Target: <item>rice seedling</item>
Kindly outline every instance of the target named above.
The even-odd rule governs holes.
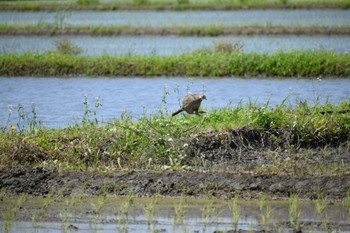
[[[158,201],[157,197],[153,197],[143,208],[143,212],[146,219],[146,222],[148,226],[155,230],[156,228],[155,223],[155,215],[157,211],[157,207]]]
[[[239,195],[237,192],[234,197],[235,198],[230,199],[228,204],[229,206],[229,208],[232,214],[234,229],[236,233],[238,230],[238,225],[240,216],[239,205]]]
[[[260,199],[259,198],[259,203],[261,214],[261,220],[262,226],[263,226],[265,231],[269,232],[270,231],[271,219],[271,206],[266,202],[269,201],[269,198],[266,193],[262,193]]]
[[[175,214],[174,219],[174,223],[175,225],[184,224],[185,220],[186,220],[186,216],[188,211],[187,211],[185,203],[183,199],[179,203],[174,206]]]
[[[96,218],[95,221],[97,223],[102,213],[102,211],[106,203],[106,198],[107,200],[106,194],[103,193],[97,196],[97,197],[92,199],[91,202],[91,206],[93,210],[93,212]]]
[[[204,226],[203,230],[205,233],[206,228],[212,224],[214,222],[214,223],[218,221],[213,221],[215,220],[213,219],[218,218],[219,214],[219,210],[214,206],[214,201],[210,200],[205,203],[205,204],[205,205],[202,209],[201,220],[202,218],[203,228]]]
[[[122,205],[119,207],[118,212],[117,222],[118,224],[118,229],[122,232],[128,232],[129,216],[129,211],[134,202],[133,200],[134,198],[132,194],[129,194]]]
[[[15,220],[14,213],[13,213],[11,208],[7,208],[4,213],[5,217],[3,218],[5,219],[4,226],[4,232],[7,233],[11,232],[11,229]]]
[[[324,195],[320,189],[319,189],[316,194],[315,205],[316,211],[317,213],[320,217],[322,221],[322,227],[325,229],[327,229],[328,224],[329,220],[326,212],[325,211],[326,208],[328,204],[328,200],[327,199]]]
[[[295,231],[299,231],[301,226],[300,223],[301,212],[300,207],[298,194],[291,194],[290,198],[289,199],[289,207],[290,221]]]

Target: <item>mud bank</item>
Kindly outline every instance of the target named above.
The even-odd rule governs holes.
[[[273,36],[278,35],[306,35],[310,36],[315,35],[350,35],[350,28],[219,28],[215,29],[195,28],[117,28],[108,28],[104,29],[94,28],[77,28],[57,29],[47,28],[49,29],[41,28],[5,28],[0,30],[0,35],[2,36],[6,35],[21,36],[31,36],[35,35],[42,36],[76,36],[80,35],[89,36],[214,36],[243,35],[269,35]]]
[[[307,199],[314,199],[320,189],[328,199],[336,200],[340,200],[344,198],[350,186],[350,175],[334,176],[310,176],[296,177],[296,176],[236,174],[225,172],[176,171],[167,170],[161,171],[118,171],[107,174],[101,174],[94,172],[70,171],[43,167],[27,168],[23,167],[11,168],[3,168],[0,169],[0,188],[6,188],[8,192],[17,195],[24,193],[34,196],[45,196],[53,189],[63,196],[68,196],[74,194],[81,194],[91,196],[98,195],[106,193],[112,196],[125,196],[131,194],[141,197],[149,197],[157,195],[168,197],[181,197],[216,198],[225,199],[233,197],[238,191],[243,199],[258,199],[261,192],[267,193],[274,199],[286,199],[293,193],[298,193],[300,198]]]

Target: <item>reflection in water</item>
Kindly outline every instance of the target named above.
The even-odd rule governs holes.
[[[32,217],[40,208],[43,201],[39,198],[27,201],[19,212],[25,212],[20,215],[22,219],[15,221],[10,232],[60,232],[66,228],[66,232],[73,232],[73,230],[80,232],[99,232],[103,233],[112,232],[128,232],[132,233],[147,232],[191,232],[206,233],[232,231],[235,227],[232,212],[229,207],[229,201],[219,200],[202,200],[187,198],[133,198],[132,203],[127,203],[127,198],[107,198],[99,202],[103,208],[97,214],[94,210],[94,198],[82,198],[74,202],[74,197],[60,202],[53,202],[45,211],[40,222],[34,222]],[[260,209],[258,201],[240,201],[236,210],[239,214],[237,229],[246,230],[260,230],[267,228],[262,219],[267,216],[266,211]],[[287,224],[290,220],[288,201],[271,201],[264,204],[270,208],[269,221],[272,232],[293,232],[291,224]],[[321,223],[323,219],[316,211],[314,202],[306,201],[299,201],[300,220],[304,232],[327,232]],[[346,224],[347,220],[346,207],[339,202],[335,202],[331,205],[327,205],[324,211],[326,214],[328,223],[330,223],[334,232],[347,232],[340,224]],[[4,211],[6,204],[1,204],[0,209]],[[0,219],[0,229],[3,222]]]
[[[1,95],[0,110],[0,121],[3,125],[7,120],[7,113],[9,105],[13,107],[13,117],[17,116],[17,106],[22,103],[26,110],[30,113],[31,103],[35,104],[39,119],[43,121],[45,126],[54,127],[63,127],[83,116],[85,107],[83,103],[85,94],[90,102],[90,108],[94,109],[96,98],[102,103],[102,107],[98,109],[100,119],[106,121],[120,117],[124,111],[128,111],[136,118],[155,112],[161,107],[165,89],[169,92],[167,96],[167,107],[170,112],[178,108],[180,99],[184,97],[189,86],[191,93],[206,93],[208,100],[203,102],[203,106],[208,109],[225,107],[230,103],[235,106],[240,100],[244,103],[249,100],[261,104],[269,102],[271,106],[282,103],[283,99],[289,96],[287,103],[294,105],[297,99],[313,103],[319,97],[321,102],[329,101],[333,103],[338,103],[350,97],[350,84],[348,79],[326,79],[322,80],[290,79],[265,79],[219,78],[215,79],[205,78],[188,79],[184,78],[103,78],[32,78],[28,77],[22,78],[0,78],[0,91]]]
[[[159,36],[134,37],[130,36],[120,37],[99,37],[77,36],[70,38],[72,43],[82,48],[84,55],[95,55],[108,54],[112,55],[133,54],[147,54],[170,55],[176,55],[182,53],[187,53],[205,47],[212,47],[219,42],[238,43],[243,45],[242,51],[248,53],[256,52],[265,53],[271,53],[280,51],[301,50],[331,50],[337,52],[349,52],[350,44],[350,37],[346,36],[233,36],[211,37],[179,37],[171,36],[167,37]],[[0,53],[11,53],[15,52],[20,53],[31,51],[40,53],[55,49],[55,42],[63,40],[66,37],[18,36],[4,36],[0,38]]]
[[[86,95],[89,101],[89,108],[93,111],[97,97],[102,104],[98,111],[98,118],[104,122],[120,117],[123,112],[127,111],[136,119],[145,114],[156,113],[162,105],[162,99],[166,89],[168,93],[166,101],[169,114],[179,107],[179,103],[186,94],[188,87],[192,93],[205,93],[208,100],[203,102],[202,106],[207,109],[222,108],[231,103],[235,106],[240,100],[244,103],[251,101],[261,104],[268,102],[272,106],[282,103],[283,99],[289,96],[287,103],[293,105],[298,100],[308,101],[312,105],[319,97],[322,104],[327,100],[332,103],[339,103],[350,97],[350,84],[348,79],[326,79],[322,80],[290,79],[267,79],[217,78],[213,79],[207,78],[196,78],[192,79],[163,77],[157,78],[106,78],[102,77],[92,78],[50,78],[13,77],[9,78],[0,78],[0,91],[1,95],[0,108],[0,125],[5,125],[8,117],[8,107],[12,105],[12,124],[17,124],[17,106],[22,103],[26,111],[30,114],[32,102],[35,104],[39,120],[43,121],[45,126],[52,127],[65,127],[69,123],[80,121],[85,109],[83,102]]]
[[[2,12],[0,16],[0,21],[4,24],[32,24],[36,25],[45,24],[51,24],[56,27],[89,25],[88,26],[122,25],[155,27],[174,26],[205,26],[209,25],[232,26],[256,25],[265,26],[281,25],[286,26],[340,26],[347,27],[350,23],[350,10],[245,10],[238,11],[139,11],[96,11],[92,12],[86,11],[80,11],[44,12]]]

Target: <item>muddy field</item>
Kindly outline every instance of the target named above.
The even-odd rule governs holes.
[[[189,157],[182,159],[183,166],[174,168],[167,166],[145,169],[126,169],[114,168],[107,172],[99,172],[97,168],[89,167],[83,171],[72,171],[45,166],[22,166],[0,167],[0,188],[6,188],[8,192],[18,195],[24,193],[34,196],[44,196],[53,190],[63,196],[74,194],[94,195],[107,194],[113,196],[125,196],[130,194],[141,197],[149,197],[157,195],[168,197],[192,197],[230,199],[238,192],[243,199],[258,199],[262,192],[267,194],[274,199],[286,199],[296,193],[303,199],[315,199],[317,194],[321,192],[327,199],[340,200],[345,198],[350,186],[350,177],[348,166],[350,160],[348,138],[344,137],[338,140],[333,139],[303,143],[286,131],[276,132],[277,137],[246,127],[217,134],[213,132],[206,135],[193,138],[189,143],[187,151]]]
[[[350,185],[350,175],[334,176],[305,176],[301,177],[269,175],[234,174],[227,172],[172,171],[168,170],[160,171],[120,171],[109,174],[99,174],[95,172],[61,171],[56,169],[41,167],[33,168],[1,168],[0,175],[0,188],[6,188],[11,193],[18,194],[27,193],[34,196],[45,196],[52,189],[59,190],[64,197],[73,194],[97,195],[106,192],[110,195],[125,196],[131,193],[137,196],[144,197],[159,195],[169,197],[175,197],[184,196],[210,198],[212,197],[224,199],[233,197],[236,192],[239,192],[244,199],[258,199],[261,192],[268,193],[273,199],[285,199],[289,197],[291,193],[299,193],[301,198],[310,199],[314,199],[317,192],[321,187],[327,198],[338,200],[344,198]]]

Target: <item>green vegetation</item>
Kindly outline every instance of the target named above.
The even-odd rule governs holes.
[[[298,195],[299,194],[291,194],[289,201],[289,205],[290,221],[295,231],[300,231],[301,226],[300,223],[301,214],[300,201]]]
[[[243,76],[247,77],[254,76],[300,77],[314,77],[325,76],[350,77],[350,54],[340,54],[333,52],[312,51],[308,52],[297,51],[285,52],[277,52],[272,54],[254,53],[248,54],[242,53],[234,49],[233,51],[223,51],[217,48],[213,49],[202,49],[189,54],[184,54],[176,56],[140,55],[111,56],[107,55],[93,57],[75,56],[58,54],[38,54],[34,53],[22,54],[4,54],[0,55],[0,76],[59,76],[76,75],[99,76],[159,76],[163,75],[172,76],[205,76],[209,77],[238,76]]]
[[[0,10],[33,11],[40,11],[69,9],[80,10],[131,10],[135,9],[160,10],[204,10],[208,9],[219,10],[246,9],[263,9],[270,8],[274,9],[279,8],[279,9],[292,8],[292,9],[299,8],[333,8],[348,9],[350,5],[349,1],[345,0],[325,0],[321,1],[317,0],[303,0],[299,1],[291,0],[273,0],[269,1],[253,0],[241,0],[223,1],[217,0],[207,1],[203,0],[199,1],[187,0],[171,0],[163,1],[159,0],[155,1],[151,0],[143,0],[117,1],[105,3],[98,0],[79,0],[75,1],[48,1],[44,2],[36,1],[32,2],[24,1],[17,1],[10,3],[6,1],[0,1]]]
[[[38,25],[0,25],[0,35],[46,35],[50,36],[65,35],[80,35],[103,36],[108,36],[131,35],[135,36],[150,35],[156,35],[199,36],[206,36],[235,35],[330,35],[350,35],[350,28],[338,27],[314,26],[310,27],[292,26],[263,26],[255,25],[231,27],[217,25],[209,26],[185,26],[163,27],[156,28],[152,27],[135,27],[126,25],[122,26],[75,26],[73,27],[68,25],[57,17],[58,19],[53,23],[48,23],[42,22]]]
[[[168,167],[183,169],[187,168],[196,169],[206,168],[201,152],[205,154],[208,146],[209,154],[213,146],[222,147],[229,147],[232,140],[243,149],[258,147],[266,151],[266,155],[283,151],[290,155],[288,159],[279,155],[263,166],[259,165],[255,168],[242,166],[241,171],[246,169],[261,174],[269,173],[304,175],[309,173],[315,174],[346,174],[349,168],[348,164],[336,160],[331,163],[319,150],[316,163],[314,154],[310,153],[310,157],[303,154],[304,149],[338,147],[349,151],[350,119],[350,113],[338,113],[340,110],[350,110],[350,103],[346,101],[340,105],[329,105],[331,104],[309,106],[305,103],[301,103],[294,108],[282,104],[273,109],[263,106],[258,106],[252,103],[246,105],[240,104],[222,109],[213,110],[203,116],[170,117],[169,111],[163,108],[149,117],[143,117],[137,121],[133,121],[131,117],[126,114],[120,119],[104,124],[99,123],[96,118],[96,114],[87,108],[82,122],[62,129],[55,129],[45,128],[38,124],[33,127],[33,117],[29,116],[24,117],[17,126],[3,125],[0,136],[0,166],[36,165],[49,166],[67,169],[94,169],[102,171],[125,169],[160,169]],[[322,163],[322,159],[327,160],[327,163]],[[235,169],[239,170],[240,166],[236,165]]]
[[[129,197],[120,198],[112,197],[107,197],[103,194],[93,197],[80,196],[76,194],[69,197],[57,198],[54,202],[50,196],[50,207],[45,206],[46,198],[37,198],[29,197],[25,194],[18,197],[7,196],[6,203],[0,203],[0,219],[5,222],[0,227],[0,232],[12,232],[19,226],[24,226],[23,222],[32,224],[25,225],[27,230],[33,232],[45,228],[48,232],[61,224],[61,232],[72,232],[80,230],[82,226],[93,232],[103,232],[103,228],[112,224],[116,224],[116,229],[120,232],[129,232],[135,229],[136,224],[139,231],[160,232],[165,223],[171,226],[169,219],[173,218],[181,221],[173,221],[172,226],[175,230],[183,232],[191,232],[194,226],[202,229],[206,232],[215,226],[217,230],[224,229],[221,233],[233,228],[236,233],[248,224],[246,218],[262,217],[255,213],[258,203],[244,200],[234,203],[234,208],[242,210],[243,215],[231,220],[228,212],[224,211],[229,209],[234,200],[204,200],[181,198],[176,199],[155,197],[151,198],[144,198],[132,197],[132,203]],[[329,228],[325,229],[319,226],[323,222],[315,220],[310,223],[309,219],[314,213],[312,209],[300,208],[304,205],[308,206],[309,202],[296,199],[297,195],[292,195],[289,202],[289,207],[287,202],[270,202],[266,205],[275,210],[270,217],[273,221],[268,226],[271,232],[281,232],[282,230],[310,232],[331,229],[337,232],[348,229],[348,225],[340,223],[329,224]],[[331,212],[333,220],[340,213],[344,214],[344,205],[336,202],[332,204],[337,206],[338,210]],[[296,211],[296,220],[299,228],[293,228],[295,221],[284,216],[289,211]],[[266,226],[259,222],[249,223],[252,229],[266,230]],[[38,210],[43,210],[40,222],[31,217]],[[178,211],[172,211],[168,205],[173,205]],[[111,214],[111,210],[118,210],[117,216]],[[163,218],[165,213],[167,218]],[[191,226],[187,224],[191,221]]]

